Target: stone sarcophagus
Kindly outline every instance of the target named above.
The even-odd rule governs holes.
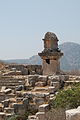
[[[63,57],[63,53],[59,50],[58,45],[58,40],[57,36],[53,33],[51,32],[47,32],[45,35],[44,40],[43,38],[44,44],[44,50],[40,53],[38,53],[40,57],[41,57],[43,61],[42,65],[43,69],[43,75],[51,75],[55,73],[56,74],[60,72],[60,63],[59,59],[60,59],[62,55]]]

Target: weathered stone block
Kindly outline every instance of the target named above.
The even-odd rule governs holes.
[[[68,80],[69,80],[69,75],[59,75],[59,81],[64,81],[64,82]]]
[[[19,91],[24,90],[24,86],[22,85],[18,85],[20,86],[16,87],[16,91]]]
[[[50,75],[52,76],[48,76],[48,80],[53,81],[54,82],[59,81],[59,76],[57,75]]]
[[[43,104],[39,106],[39,112],[48,112],[50,108],[49,104]]]
[[[45,113],[46,112],[37,112],[36,115],[37,119],[40,120],[47,120]]]
[[[9,89],[5,89],[4,92],[5,94],[9,94],[12,93],[12,89],[8,88]]]
[[[6,88],[6,86],[2,86],[1,88],[1,92],[5,92],[4,91]]]
[[[12,113],[6,113],[5,116],[5,120],[9,119],[10,118],[15,114]]]
[[[0,120],[5,120],[5,113],[4,112],[0,112]]]
[[[35,101],[33,101],[37,104],[35,105],[40,105],[44,103],[44,98],[35,98]]]
[[[37,82],[36,81],[35,86],[40,87],[42,87],[46,86],[46,82]]]
[[[11,100],[7,99],[3,101],[2,102],[4,107],[8,107],[10,102],[10,101]]]
[[[57,89],[53,86],[50,86],[48,89],[49,93],[54,93],[56,90]]]
[[[24,98],[23,100],[23,104],[25,107],[29,105],[29,99],[28,98]]]
[[[46,75],[39,75],[37,80],[43,82],[45,82],[43,81],[47,82],[48,76]]]
[[[35,115],[31,115],[33,116],[28,116],[28,120],[38,120]]]
[[[66,120],[80,120],[80,110],[76,109],[70,109],[72,110],[67,110],[66,113]]]
[[[60,87],[60,82],[51,82],[50,86],[56,87],[55,88],[55,90],[58,90]]]
[[[8,108],[4,108],[4,112],[7,113],[15,114],[14,113],[14,108],[6,107]]]
[[[29,75],[28,78],[28,82],[30,86],[34,87],[36,82],[37,82],[38,75]]]

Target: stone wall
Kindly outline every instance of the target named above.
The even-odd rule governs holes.
[[[0,91],[0,102],[7,99],[14,98],[15,96],[15,94],[9,94],[1,93]]]
[[[40,65],[22,65],[18,64],[20,65],[16,64],[12,64],[8,65],[8,67],[10,70],[14,70],[12,69],[16,70],[21,71],[22,75],[28,75],[32,74],[32,75],[36,74],[40,74],[41,76],[42,72],[42,66]]]
[[[6,86],[8,88],[14,89],[15,87],[21,85],[25,85],[25,79],[27,79],[23,76],[24,77],[17,76],[19,77],[13,76],[0,76],[0,90],[2,86]]]

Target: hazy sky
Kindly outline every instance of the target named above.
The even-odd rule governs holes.
[[[59,44],[69,41],[70,42],[76,42],[80,44],[80,0],[0,0],[0,59],[8,59],[23,58],[27,58],[38,53],[38,52],[42,51],[43,48],[43,44],[42,39],[47,31],[50,31],[56,33],[60,41],[59,40]]]

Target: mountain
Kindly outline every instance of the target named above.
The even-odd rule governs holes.
[[[64,70],[73,70],[77,69],[75,70],[80,69],[80,45],[76,43],[68,42],[62,44],[58,47],[63,51],[64,55],[61,59],[61,68]]]
[[[28,64],[37,65],[41,65],[42,63],[40,62],[42,62],[41,58],[37,55],[35,55],[33,56],[28,59],[15,59],[7,60],[3,60],[3,62],[10,63],[23,64]]]
[[[66,42],[60,45],[59,46],[59,47],[62,51],[64,54],[65,55],[61,58],[60,62],[61,60],[61,69],[64,70],[71,70],[80,69],[80,45],[76,43],[70,42]],[[41,63],[41,58],[37,55],[35,55],[33,56],[28,59],[19,59],[9,60],[5,60],[5,62],[10,63],[26,64],[34,64],[32,65],[36,64],[40,65]]]

